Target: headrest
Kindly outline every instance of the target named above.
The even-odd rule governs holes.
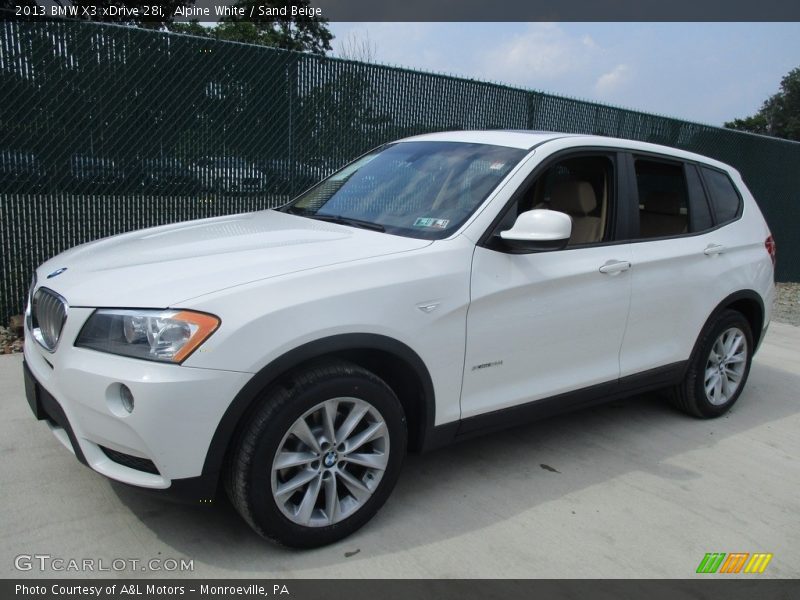
[[[586,215],[592,211],[597,207],[597,202],[594,190],[590,183],[583,181],[569,181],[555,185],[551,192],[550,203],[550,208],[562,212],[573,215]]]
[[[644,198],[642,203],[644,211],[660,214],[669,215],[680,215],[680,211],[682,206],[682,197],[679,193],[671,192],[653,192]]]

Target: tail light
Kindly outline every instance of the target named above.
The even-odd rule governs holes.
[[[774,239],[772,235],[770,234],[765,241],[765,247],[772,261],[774,267],[776,263],[776,244]]]

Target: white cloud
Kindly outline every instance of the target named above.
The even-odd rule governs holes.
[[[587,34],[582,37],[581,40],[582,44],[588,48],[594,50],[599,49],[599,46],[591,36]]]
[[[591,36],[573,37],[564,32],[558,25],[550,23],[536,23],[529,26],[527,31],[513,35],[507,40],[489,49],[480,64],[486,72],[492,73],[492,78],[506,82],[524,85],[530,85],[542,79],[553,79],[582,69],[592,61],[593,56],[598,50],[598,46]]]
[[[594,88],[595,92],[600,96],[612,96],[626,86],[626,85],[632,78],[632,69],[626,64],[619,64],[610,71],[603,74],[597,79]]]

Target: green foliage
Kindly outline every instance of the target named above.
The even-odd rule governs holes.
[[[781,81],[780,90],[764,102],[760,110],[755,115],[725,123],[725,127],[745,131],[793,140],[800,141],[800,66],[789,72]]]
[[[342,140],[362,140],[362,146],[358,148],[355,154],[359,154],[378,144],[374,132],[383,128],[392,122],[392,116],[378,112],[371,99],[374,97],[373,82],[366,72],[351,71],[342,73],[315,87],[299,98],[296,125],[299,132],[299,146],[309,157],[332,159],[337,156]]]

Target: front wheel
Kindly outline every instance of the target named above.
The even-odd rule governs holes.
[[[229,469],[226,488],[234,506],[259,534],[288,546],[306,548],[325,545],[346,537],[370,520],[387,499],[398,478],[406,448],[407,433],[404,412],[394,392],[377,376],[351,363],[335,361],[297,372],[287,383],[269,391],[240,436]]]
[[[690,362],[684,381],[675,388],[673,396],[674,404],[683,411],[700,418],[711,418],[720,416],[729,410],[739,397],[743,389],[749,374],[754,346],[752,333],[749,323],[741,313],[733,310],[725,310],[709,322],[702,333]]]

